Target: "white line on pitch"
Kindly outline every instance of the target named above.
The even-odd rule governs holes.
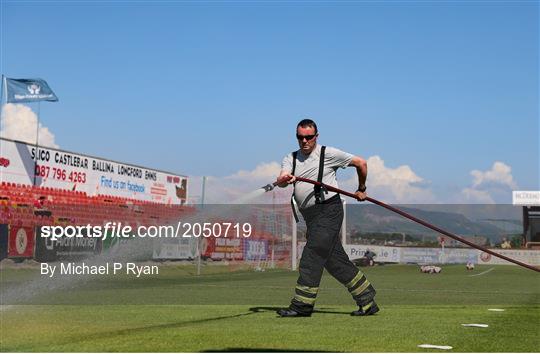
[[[491,268],[483,272],[477,274],[469,275],[471,277],[478,276],[488,273],[496,268]]]

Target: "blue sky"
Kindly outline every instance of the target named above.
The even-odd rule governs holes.
[[[41,121],[55,136],[55,143],[64,149],[143,165],[195,176],[237,176],[240,170],[253,172],[264,163],[280,162],[283,156],[297,147],[293,131],[300,118],[311,117],[320,125],[320,142],[368,158],[378,156],[384,164],[371,177],[400,179],[401,172],[410,177],[404,187],[415,186],[431,192],[426,201],[463,201],[453,197],[469,189],[490,194],[493,201],[506,202],[512,186],[521,190],[540,190],[539,174],[538,55],[538,2],[308,2],[69,2],[1,1],[1,72],[10,78],[40,77],[46,79],[60,99],[60,103],[41,103]]]

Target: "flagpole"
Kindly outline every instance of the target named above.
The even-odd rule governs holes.
[[[2,73],[2,88],[0,94],[0,128],[1,126],[3,113],[3,109],[4,103],[3,101],[5,88],[5,77]]]
[[[5,77],[2,73],[2,88],[0,96],[0,105],[1,105],[5,104],[3,103],[4,91],[6,91]]]
[[[0,106],[3,106],[3,100],[5,88],[3,87],[5,86],[4,82],[4,78],[5,78],[3,74],[2,75],[2,89],[0,95]]]
[[[3,100],[4,96],[4,91],[6,91],[5,78],[5,77],[2,73],[2,87],[0,93],[0,133],[1,131],[3,119],[3,112],[4,104]],[[4,181],[3,180],[1,172],[0,175],[0,182]],[[0,155],[2,151],[1,150],[2,143],[0,140]],[[6,94],[6,102],[7,100],[7,92]],[[1,135],[0,137],[1,139]]]
[[[6,95],[6,104],[7,102],[7,89],[6,78],[2,73],[2,89],[0,95],[0,127],[1,127],[3,115],[3,109],[5,104],[4,101],[4,95]]]
[[[34,167],[33,186],[36,186],[36,175],[38,156],[39,156],[38,149],[39,130],[40,116],[40,106],[41,102],[39,100],[38,105],[36,134],[35,152]]]

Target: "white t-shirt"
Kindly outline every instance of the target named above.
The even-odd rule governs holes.
[[[322,183],[338,188],[336,177],[336,172],[338,168],[346,168],[351,162],[353,155],[332,147],[327,146],[325,151],[324,164]],[[314,150],[307,157],[298,149],[295,170],[295,175],[301,177],[317,181],[321,147],[318,143]],[[295,183],[294,193],[296,202],[300,209],[309,207],[315,204],[314,185],[304,182],[299,181]],[[282,171],[292,172],[293,162],[292,153],[288,153],[284,158],[282,162]],[[323,200],[328,199],[337,194],[329,191],[328,194],[322,192]]]

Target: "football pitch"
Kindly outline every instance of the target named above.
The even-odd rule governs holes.
[[[112,352],[116,351],[131,352],[309,351],[366,352],[438,352],[442,350],[418,348],[420,344],[447,345],[455,352],[537,352],[540,347],[540,277],[537,273],[514,266],[477,266],[474,271],[466,271],[464,265],[443,266],[442,274],[422,274],[417,265],[388,265],[362,269],[378,291],[376,299],[382,310],[373,317],[352,317],[348,314],[356,308],[346,289],[326,273],[323,278],[315,312],[311,318],[278,318],[274,310],[289,304],[298,273],[286,270],[268,270],[264,272],[214,265],[204,267],[202,276],[195,276],[195,267],[190,265],[163,265],[159,274],[142,278],[122,277],[95,278],[67,289],[41,292],[27,305],[3,305],[0,315],[0,346],[2,352]],[[33,281],[36,271],[32,269],[2,269],[2,289]],[[465,327],[461,324],[488,324],[487,328]],[[497,312],[489,309],[503,309]]]

